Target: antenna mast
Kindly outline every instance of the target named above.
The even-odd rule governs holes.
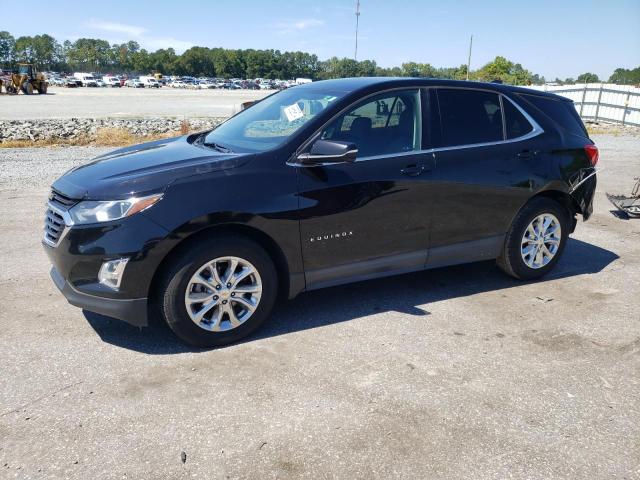
[[[356,13],[355,11],[356,19],[355,41],[355,51],[354,60],[356,60],[357,62],[358,44],[358,31],[359,27],[360,5],[360,0],[356,0]]]

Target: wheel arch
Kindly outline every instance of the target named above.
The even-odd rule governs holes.
[[[540,191],[526,202],[528,203],[535,198],[548,198],[555,201],[567,209],[569,215],[569,219],[571,223],[570,234],[574,231],[577,223],[576,214],[581,213],[581,209],[573,197],[569,194],[560,190],[552,189]]]
[[[210,226],[193,233],[176,244],[166,253],[153,275],[149,286],[148,297],[152,303],[157,298],[159,282],[167,266],[175,255],[204,238],[209,238],[216,235],[230,234],[241,235],[252,240],[264,248],[274,264],[278,277],[279,290],[278,295],[283,298],[288,298],[292,290],[292,284],[289,265],[284,253],[272,237],[257,228],[241,224],[228,223]]]

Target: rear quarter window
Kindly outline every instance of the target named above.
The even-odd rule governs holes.
[[[507,139],[515,139],[523,136],[529,133],[533,130],[533,126],[529,122],[516,106],[507,98],[503,98],[503,105],[505,121]]]
[[[552,98],[523,94],[522,97],[544,113],[559,125],[563,129],[572,134],[588,138],[587,132],[575,108],[573,102],[564,100],[557,100]]]

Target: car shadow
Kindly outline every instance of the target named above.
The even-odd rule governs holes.
[[[494,261],[477,263],[441,268],[324,289],[301,294],[296,299],[281,303],[274,311],[271,317],[260,330],[242,342],[247,342],[330,325],[381,312],[394,311],[417,317],[427,316],[431,313],[422,307],[439,301],[517,287],[527,283],[508,277],[497,268]],[[165,324],[154,315],[148,328],[141,329],[96,313],[83,311],[88,322],[104,342],[123,348],[154,355],[160,355],[204,351],[186,345],[179,341]],[[535,282],[543,282],[581,275],[598,273],[618,258],[617,254],[601,247],[575,239],[569,239],[562,259],[550,274]]]

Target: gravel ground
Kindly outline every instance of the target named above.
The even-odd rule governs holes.
[[[240,106],[243,102],[262,98],[273,91],[237,90],[198,90],[176,89],[166,87],[158,89],[108,88],[81,88],[69,89],[52,87],[47,95],[0,95],[0,101],[3,107],[0,111],[0,120],[19,120],[48,118],[155,117],[226,117],[240,110]]]
[[[585,479],[640,479],[640,220],[622,220],[613,215],[604,191],[628,192],[640,170],[640,137],[597,136],[602,166],[593,219],[579,225],[557,269],[542,281],[526,284],[504,277],[491,262],[448,268],[312,292],[280,306],[265,329],[242,344],[211,351],[193,351],[181,345],[161,324],[141,331],[116,321],[83,312],[68,305],[48,278],[49,265],[40,244],[43,207],[50,182],[67,169],[105,150],[93,148],[0,150],[0,242],[4,247],[0,255],[0,363],[4,367],[0,390],[0,478],[213,478],[292,478]]]

